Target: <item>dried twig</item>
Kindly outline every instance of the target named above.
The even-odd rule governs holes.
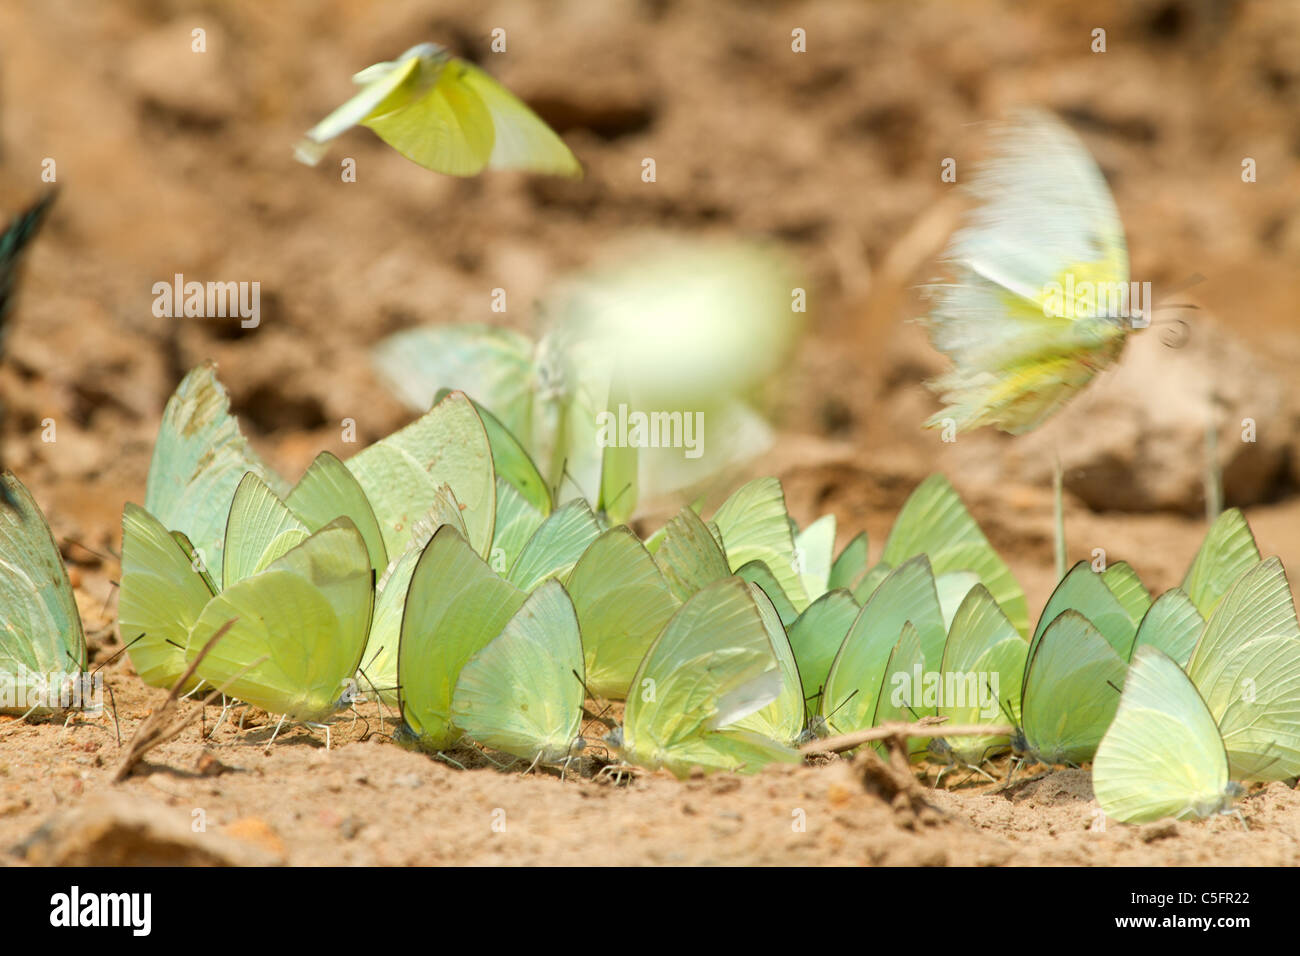
[[[1010,736],[1016,729],[1008,725],[944,725],[942,719],[925,718],[915,723],[893,722],[852,733],[809,742],[800,748],[803,753],[841,752],[852,749],[866,742],[911,737],[996,736]]]
[[[198,709],[187,716],[167,723],[177,705],[181,690],[193,675],[197,667],[219,639],[223,637],[236,622],[237,618],[228,621],[212,635],[171,689],[163,705],[147,717],[139,727],[129,743],[127,753],[114,775],[113,782],[120,782],[126,779],[148,751],[176,737],[203,712],[204,708],[223,692],[228,685],[260,662],[255,662],[230,681],[215,689],[202,700]]]

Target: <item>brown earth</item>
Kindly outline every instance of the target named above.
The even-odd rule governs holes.
[[[297,474],[322,447],[347,454],[338,423],[354,417],[364,442],[380,437],[407,417],[372,375],[364,350],[388,332],[431,321],[490,320],[490,289],[508,284],[512,303],[529,303],[557,279],[639,232],[775,238],[803,265],[812,294],[809,333],[789,372],[768,390],[782,433],[776,448],[753,468],[781,475],[797,519],[835,511],[844,537],[866,527],[877,553],[899,504],[927,472],[947,472],[1039,608],[1052,587],[1050,503],[1043,470],[1055,445],[1068,465],[1070,557],[1087,558],[1096,546],[1133,564],[1153,591],[1177,584],[1204,531],[1199,488],[1203,399],[1222,409],[1220,448],[1229,503],[1244,506],[1264,552],[1300,563],[1300,415],[1291,372],[1300,353],[1300,8],[1288,3],[1199,0],[1025,4],[1006,2],[494,2],[182,0],[14,0],[0,7],[0,210],[12,211],[41,191],[41,160],[54,158],[63,195],[32,253],[0,380],[8,404],[3,458],[33,490],[66,548],[96,660],[121,647],[111,626],[121,503],[140,499],[162,404],[187,367],[213,357],[254,442],[287,474]],[[387,744],[373,710],[368,724],[336,723],[332,748],[296,729],[264,751],[269,729],[225,726],[206,743],[196,727],[148,756],[149,768],[119,786],[108,782],[120,756],[110,720],[0,722],[0,858],[7,862],[626,863],[1262,864],[1300,862],[1300,794],[1274,783],[1241,804],[1249,832],[1234,819],[1097,830],[1086,772],[1065,770],[1003,786],[949,780],[920,799],[881,796],[843,761],[743,778],[601,780],[456,769]],[[976,160],[988,120],[1023,102],[1054,108],[1082,134],[1108,176],[1127,228],[1134,275],[1169,289],[1201,275],[1177,300],[1197,303],[1186,349],[1165,349],[1153,332],[1056,422],[1024,441],[977,433],[948,446],[917,426],[935,404],[920,382],[941,365],[909,318],[957,211],[939,162]],[[290,149],[298,135],[349,94],[348,74],[430,38],[484,63],[564,134],[589,171],[578,184],[496,173],[464,182],[418,169],[364,131],[350,132],[318,169],[295,164]],[[151,286],[174,275],[262,282],[262,326],[153,317]],[[106,668],[124,740],[163,698],[117,661]],[[340,183],[333,161],[356,157],[358,182]],[[1257,421],[1258,443],[1237,441],[1237,418]],[[505,27],[509,53],[489,53],[488,34]],[[790,52],[792,28],[807,30],[808,53]],[[190,53],[192,28],[207,30],[207,53]],[[1094,27],[1107,29],[1107,53],[1089,51]],[[657,159],[658,182],[640,181],[644,156]],[[1242,158],[1256,159],[1258,182],[1242,183]],[[40,440],[46,418],[56,422],[57,441]],[[528,310],[514,307],[508,319],[528,328]]]

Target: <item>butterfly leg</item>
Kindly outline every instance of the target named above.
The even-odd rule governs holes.
[[[442,760],[450,765],[455,767],[463,771],[467,769],[466,767],[441,751],[439,751],[433,754],[434,758]]]
[[[221,725],[225,718],[229,708],[229,704],[223,694],[223,705],[221,713],[211,732],[206,735],[209,740],[213,739],[217,730]],[[241,730],[242,728],[242,720],[241,722]]]
[[[283,724],[288,716],[283,714],[265,748],[265,753],[269,754],[271,746],[276,738]]]

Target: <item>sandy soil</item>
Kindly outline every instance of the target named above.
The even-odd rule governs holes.
[[[780,474],[798,520],[834,510],[844,536],[866,527],[877,553],[899,504],[930,470],[946,471],[1040,609],[1052,586],[1050,505],[1038,446],[983,434],[946,446],[917,427],[934,406],[920,382],[939,365],[909,318],[957,210],[938,174],[941,158],[975,159],[987,120],[1019,102],[1050,106],[1079,128],[1109,177],[1128,231],[1134,274],[1170,286],[1195,273],[1193,341],[1231,340],[1180,366],[1153,344],[1136,386],[1153,406],[1178,406],[1181,387],[1216,373],[1237,410],[1260,420],[1260,451],[1230,452],[1228,502],[1244,505],[1264,551],[1300,567],[1300,414],[1290,372],[1300,354],[1300,10],[1288,3],[1181,0],[1024,5],[1007,2],[634,2],[343,2],[13,0],[0,7],[0,209],[11,211],[39,192],[41,160],[54,157],[64,195],[32,255],[0,382],[7,400],[3,456],[33,490],[66,548],[96,661],[121,647],[112,627],[121,503],[139,500],[163,401],[188,366],[213,357],[254,442],[284,472],[295,475],[322,447],[347,455],[339,423],[353,417],[364,442],[382,436],[407,417],[373,377],[363,351],[384,334],[424,322],[489,319],[489,290],[508,283],[513,303],[529,303],[553,281],[641,231],[775,238],[802,264],[813,292],[809,335],[789,373],[769,389],[782,440],[753,470]],[[120,786],[109,782],[120,756],[111,721],[0,723],[0,860],[39,862],[540,863],[1271,864],[1300,862],[1300,794],[1277,783],[1250,795],[1236,819],[1099,829],[1086,773],[1065,770],[997,785],[946,778],[942,790],[882,788],[869,769],[839,761],[742,778],[605,780],[455,769],[388,744],[373,709],[334,726],[332,748],[296,729],[265,750],[265,724],[200,740],[198,724],[148,757],[150,766]],[[564,134],[589,170],[578,184],[499,174],[462,182],[420,170],[362,131],[350,134],[331,157],[355,156],[359,181],[344,185],[329,162],[314,170],[292,162],[293,140],[349,93],[348,74],[429,38],[483,61]],[[1073,453],[1067,518],[1072,559],[1100,548],[1133,564],[1153,591],[1177,584],[1205,529],[1195,486],[1198,445],[1161,446],[1120,411],[1085,404],[1044,438]],[[262,282],[262,326],[153,317],[151,286],[174,275]],[[141,685],[121,659],[106,667],[124,740],[165,695]],[[1131,426],[1131,461],[1100,444]],[[509,53],[493,58],[486,38],[494,26],[508,29]],[[808,53],[789,51],[794,26],[808,30]],[[1108,29],[1108,52],[1088,51],[1095,26]],[[189,52],[192,28],[207,30],[208,53]],[[1124,367],[1094,392],[1122,395]],[[657,159],[658,183],[640,182],[644,156]],[[1241,182],[1244,156],[1258,161],[1258,182]],[[45,418],[56,420],[57,442],[40,441]],[[529,311],[514,306],[507,320],[528,328]]]

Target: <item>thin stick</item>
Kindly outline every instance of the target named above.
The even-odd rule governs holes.
[[[220,638],[225,635],[238,619],[234,618],[228,621],[211,636],[180,678],[175,682],[162,706],[143,721],[129,743],[127,753],[113,777],[115,783],[125,780],[148,751],[176,737],[202,713],[205,707],[224,691],[225,687],[262,662],[257,660],[221,687],[214,689],[201,703],[197,711],[166,726],[167,719],[175,708],[181,689],[192,676],[198,666]]]
[[[919,737],[930,738],[960,736],[1009,736],[1015,732],[1015,728],[1009,725],[946,725],[929,720],[913,723],[891,722],[856,732],[812,741],[800,747],[800,752],[809,753],[841,752],[871,741],[884,740],[894,737]]]

